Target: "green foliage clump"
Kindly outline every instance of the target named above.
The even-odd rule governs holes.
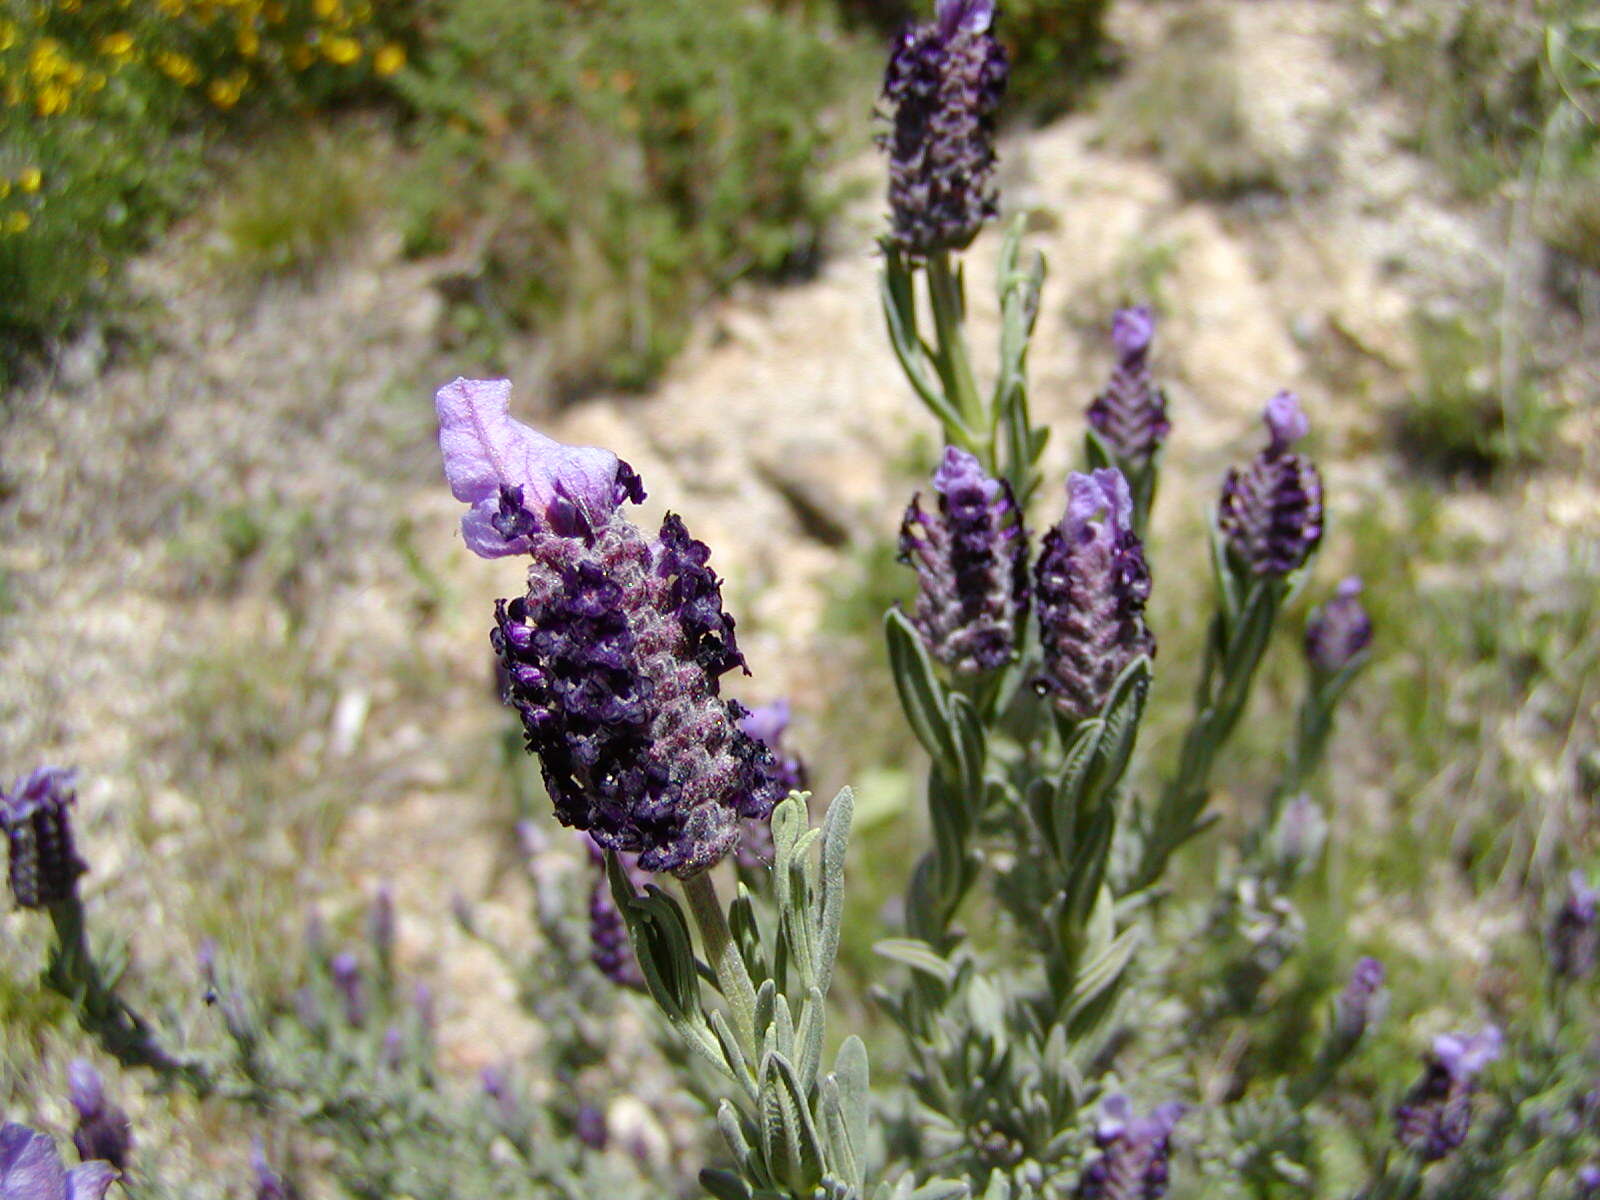
[[[546,340],[553,384],[570,388],[601,381],[630,386],[645,385],[683,340],[695,302],[745,272],[778,273],[803,267],[814,256],[831,203],[821,185],[829,105],[840,98],[852,60],[848,44],[799,19],[727,0],[572,5],[549,0],[455,4],[433,32],[428,55],[404,89],[420,113],[418,139],[425,148],[411,231],[413,247],[447,246],[481,226],[483,253],[464,292],[490,329],[530,328]]]

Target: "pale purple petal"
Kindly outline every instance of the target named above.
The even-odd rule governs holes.
[[[49,1138],[22,1125],[8,1124],[0,1132],[0,1200],[57,1200],[62,1194],[66,1184],[66,1176],[53,1143]]]
[[[97,1070],[87,1060],[79,1058],[69,1063],[67,1070],[69,1097],[71,1102],[80,1115],[86,1119],[93,1117],[101,1111],[104,1105],[103,1083]]]
[[[1281,390],[1270,399],[1265,409],[1265,418],[1274,448],[1282,450],[1309,432],[1309,420],[1301,408],[1299,398],[1291,391]]]
[[[992,503],[1003,489],[999,481],[991,478],[985,473],[978,458],[969,452],[954,446],[947,446],[932,480],[935,489],[942,495],[949,495],[953,492],[966,488],[978,488],[986,502]]]
[[[120,1173],[108,1163],[101,1161],[94,1161],[78,1165],[67,1173],[65,1192],[66,1200],[102,1200],[112,1183],[118,1179]]]
[[[790,707],[787,700],[780,700],[753,708],[739,722],[740,728],[745,734],[771,748],[777,746],[790,720]]]
[[[1497,1026],[1489,1025],[1477,1034],[1448,1033],[1439,1035],[1433,1042],[1433,1057],[1450,1075],[1464,1079],[1474,1076],[1490,1063],[1500,1057],[1503,1046],[1503,1035]]]
[[[1132,1120],[1132,1108],[1128,1097],[1120,1093],[1114,1093],[1103,1098],[1100,1106],[1101,1112],[1096,1127],[1097,1135],[1105,1140],[1122,1135]]]
[[[991,26],[995,9],[994,0],[938,0],[936,13],[940,31],[947,37],[959,31],[974,34],[982,33]]]
[[[582,524],[603,526],[621,500],[619,484],[625,469],[615,454],[601,448],[566,446],[509,417],[509,380],[470,380],[459,378],[436,392],[440,447],[452,495],[473,507],[463,520],[463,535],[470,549],[486,558],[526,552],[526,538],[506,539],[491,522],[499,512],[503,489],[521,489],[522,505],[543,529],[571,525],[573,509]]]
[[[1113,468],[1102,468],[1087,474],[1074,472],[1069,477],[1067,526],[1079,530],[1098,515],[1104,514],[1107,522],[1114,532],[1119,533],[1129,528],[1132,521],[1132,499],[1126,480],[1120,471]]]
[[[1148,306],[1140,305],[1118,310],[1114,315],[1112,325],[1113,343],[1120,356],[1126,357],[1141,354],[1148,348],[1153,338],[1155,323],[1153,312]]]

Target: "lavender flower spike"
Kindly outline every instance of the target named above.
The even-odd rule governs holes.
[[[9,884],[17,905],[27,908],[43,908],[68,900],[74,893],[77,877],[88,869],[75,850],[69,812],[76,799],[74,770],[43,766],[17,780],[9,793],[0,792],[0,829],[6,833],[9,855]]]
[[[900,35],[887,67],[882,95],[892,111],[893,129],[881,140],[890,157],[891,241],[913,260],[944,251],[964,249],[999,208],[993,178],[996,160],[994,145],[996,114],[1005,89],[1007,66],[1004,52],[990,30],[994,12],[994,0],[939,0],[935,23],[909,26]]]
[[[1305,436],[1310,426],[1296,396],[1281,390],[1267,405],[1265,416],[1270,444],[1243,469],[1230,468],[1224,482],[1217,520],[1237,566],[1257,576],[1283,576],[1303,565],[1320,542],[1323,529],[1322,487],[1319,472],[1310,460],[1289,450],[1293,442]]]
[[[920,585],[913,623],[935,657],[962,674],[993,670],[1008,663],[1016,652],[1028,608],[1027,539],[1009,483],[986,476],[976,456],[954,446],[947,447],[932,482],[939,498],[937,514],[924,513],[915,495],[902,520],[899,545],[901,558],[915,567]]]
[[[102,1080],[98,1072],[86,1059],[75,1059],[67,1067],[69,1098],[79,1117],[72,1139],[82,1161],[102,1160],[109,1163],[119,1171],[125,1170],[132,1145],[131,1123],[125,1111],[106,1100]]]
[[[783,794],[768,752],[736,727],[742,711],[719,697],[721,675],[746,663],[735,641],[733,620],[721,607],[720,581],[707,564],[710,549],[690,536],[681,519],[669,513],[653,541],[616,512],[622,501],[644,498],[637,475],[607,451],[565,447],[511,420],[505,413],[507,383],[458,380],[436,396],[446,470],[456,496],[473,506],[462,524],[469,547],[481,554],[526,553],[530,560],[526,595],[498,605],[492,643],[506,673],[506,700],[520,712],[529,750],[537,754],[559,820],[589,833],[606,849],[637,853],[641,868],[691,877],[722,858],[738,841],[740,819],[766,817]]]
[[[445,472],[454,497],[472,506],[461,522],[464,540],[473,553],[489,558],[527,553],[535,529],[571,536],[602,528],[624,498],[640,502],[644,494],[632,469],[608,450],[563,445],[509,417],[510,381],[458,379],[437,391],[436,406]]]
[[[1309,622],[1306,630],[1305,651],[1307,659],[1315,670],[1329,675],[1336,674],[1352,664],[1370,645],[1373,635],[1373,623],[1358,599],[1363,584],[1358,577],[1350,576],[1339,584],[1333,597],[1318,609]]]
[[[1346,1055],[1381,1017],[1385,1004],[1384,989],[1385,969],[1380,961],[1371,957],[1363,957],[1357,962],[1345,987],[1335,1000],[1332,1036],[1336,1044]]]
[[[1158,1106],[1147,1115],[1134,1117],[1128,1097],[1115,1093],[1103,1099],[1094,1137],[1102,1155],[1084,1173],[1077,1191],[1078,1200],[1157,1200],[1166,1194],[1169,1179],[1170,1136],[1186,1110],[1182,1104],[1171,1102]]]
[[[1576,870],[1569,875],[1567,894],[1552,923],[1548,937],[1548,952],[1552,970],[1560,977],[1573,980],[1583,979],[1593,974],[1600,959],[1600,890],[1589,885],[1583,873]]]
[[[1425,1162],[1434,1162],[1449,1155],[1464,1142],[1470,1127],[1472,1097],[1476,1089],[1477,1075],[1502,1053],[1503,1037],[1499,1029],[1491,1024],[1477,1034],[1448,1033],[1437,1036],[1426,1059],[1424,1076],[1395,1110],[1398,1140]]]
[[[87,1162],[66,1171],[51,1139],[23,1125],[8,1122],[0,1127],[0,1200],[101,1200],[119,1174],[111,1164],[101,1161]]]
[[[1132,503],[1127,483],[1120,471],[1107,468],[1086,475],[1073,472],[1068,481],[1068,507],[1063,521],[1045,534],[1035,580],[1045,671],[1037,686],[1052,697],[1062,715],[1079,720],[1094,716],[1104,705],[1118,676],[1136,657],[1155,653],[1155,642],[1142,616],[1151,588],[1141,542],[1132,529]]]
[[[1165,393],[1155,385],[1149,365],[1149,353],[1156,325],[1151,308],[1142,305],[1119,310],[1113,318],[1112,336],[1118,359],[1105,389],[1092,401],[1087,414],[1089,423],[1121,466],[1133,472],[1148,466],[1170,431]]]

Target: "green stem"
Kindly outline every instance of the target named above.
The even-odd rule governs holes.
[[[937,366],[949,396],[977,443],[976,452],[985,470],[992,474],[996,472],[994,423],[979,393],[971,367],[963,330],[963,306],[959,283],[951,267],[948,253],[942,251],[928,258],[926,268],[937,339]]]
[[[716,976],[721,991],[730,1006],[735,1030],[751,1063],[758,1062],[759,1046],[756,1027],[756,993],[742,956],[732,934],[709,871],[703,871],[682,882],[692,917],[700,933],[707,958]]]

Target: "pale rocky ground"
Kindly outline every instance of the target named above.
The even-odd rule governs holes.
[[[403,964],[439,982],[446,1060],[465,1073],[535,1040],[504,971],[451,927],[447,898],[457,888],[507,937],[526,936],[527,893],[502,833],[510,821],[492,758],[505,719],[492,699],[486,634],[492,600],[517,590],[517,567],[466,554],[432,440],[431,388],[480,366],[439,353],[441,263],[401,259],[396,236],[379,224],[315,279],[245,295],[197,270],[197,230],[182,231],[139,266],[139,284],[165,315],[157,349],[95,371],[92,346],[67,353],[58,371],[8,397],[4,433],[0,719],[8,777],[44,760],[80,766],[90,895],[136,943],[140,972],[185,972],[194,944],[185,909],[229,905],[210,932],[281,954],[309,900],[347,923],[381,878],[398,884]],[[1341,4],[1261,0],[1234,6],[1249,131],[1305,185],[1287,204],[1187,201],[1153,161],[1105,149],[1094,112],[1012,137],[1003,149],[1006,204],[1031,213],[1031,239],[1051,270],[1032,358],[1034,413],[1058,426],[1047,467],[1057,482],[1077,453],[1080,413],[1110,362],[1103,327],[1156,247],[1163,250],[1158,366],[1171,391],[1176,427],[1156,535],[1189,532],[1222,464],[1255,447],[1261,403],[1283,385],[1306,398],[1335,505],[1357,508],[1382,495],[1402,463],[1379,454],[1387,412],[1415,381],[1409,313],[1505,275],[1507,231],[1491,208],[1460,205],[1432,166],[1399,148],[1401,115],[1334,46]],[[843,679],[822,615],[854,548],[891,536],[906,498],[911,440],[931,427],[902,382],[880,330],[873,249],[877,199],[850,213],[818,278],[784,290],[744,287],[703,315],[693,344],[648,397],[597,397],[555,413],[527,381],[513,401],[518,415],[563,439],[612,447],[638,469],[651,493],[641,523],[672,507],[714,551],[755,677],[734,689],[750,701],[792,696],[805,749]],[[1596,377],[1592,353],[1559,376],[1571,416],[1560,470],[1532,476],[1509,497],[1440,493],[1454,523],[1487,531],[1495,570],[1521,571],[1572,544],[1594,549],[1600,498],[1594,463]],[[993,344],[993,232],[971,254],[969,289],[979,363]],[[234,561],[215,532],[219,512],[239,506],[264,513],[261,546]],[[1121,19],[1131,48],[1158,37],[1163,10],[1134,8]],[[30,916],[0,919],[8,961],[42,934]],[[1336,532],[1327,579],[1350,564]],[[1446,576],[1483,564],[1439,564]]]

